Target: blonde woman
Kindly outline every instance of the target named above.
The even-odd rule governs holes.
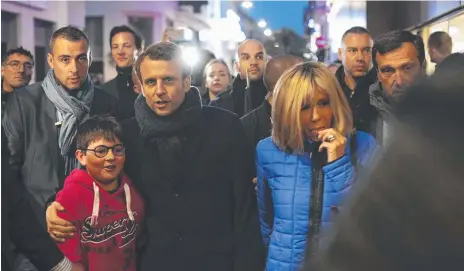
[[[261,227],[264,241],[268,249],[266,271],[288,271],[299,270],[306,254],[311,255],[320,243],[319,237],[322,230],[331,220],[331,216],[339,211],[344,199],[348,195],[358,168],[364,167],[368,164],[377,145],[374,138],[363,132],[353,132],[353,121],[349,105],[336,79],[326,67],[317,63],[310,62],[300,64],[286,71],[278,81],[273,93],[272,119],[273,125],[272,136],[260,142],[257,147],[258,199]]]
[[[230,96],[230,90],[231,74],[229,69],[227,65],[223,60],[219,59],[213,59],[205,65],[204,74],[204,84],[206,88],[206,92],[202,97],[202,105],[207,105],[222,108],[231,111],[233,110],[233,102]]]

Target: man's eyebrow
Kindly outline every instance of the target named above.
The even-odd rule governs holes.
[[[379,67],[380,70],[389,68],[390,69],[396,69],[394,67],[389,64],[382,66]]]
[[[249,54],[247,53],[240,53],[240,56],[249,56]]]

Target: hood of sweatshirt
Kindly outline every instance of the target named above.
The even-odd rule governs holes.
[[[131,207],[131,199],[130,186],[132,185],[130,179],[122,172],[120,173],[119,178],[120,183],[118,188],[115,192],[110,194],[109,192],[104,190],[86,170],[81,169],[77,169],[72,171],[70,175],[66,179],[64,186],[65,189],[67,185],[77,184],[87,189],[92,190],[94,195],[92,212],[91,221],[91,226],[97,225],[100,206],[100,198],[102,194],[109,197],[116,197],[123,193],[125,197],[126,201],[126,208],[129,219],[135,221]]]

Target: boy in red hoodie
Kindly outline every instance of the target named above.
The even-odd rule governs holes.
[[[81,124],[76,137],[77,141],[76,157],[86,169],[75,169],[65,180],[64,187],[57,195],[56,200],[65,208],[65,212],[59,213],[60,217],[74,223],[77,229],[73,237],[58,245],[63,253],[73,262],[80,263],[89,271],[136,271],[136,240],[141,231],[141,227],[144,219],[144,204],[140,195],[132,185],[131,181],[122,171],[125,160],[125,148],[121,141],[121,128],[114,118],[108,117],[95,116]]]

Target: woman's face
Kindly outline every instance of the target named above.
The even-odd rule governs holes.
[[[207,68],[206,75],[206,86],[212,93],[217,94],[225,90],[228,86],[230,82],[230,77],[229,73],[228,68],[227,66],[221,63],[214,63]]]
[[[316,91],[314,97],[306,104],[302,108],[300,114],[300,122],[306,137],[313,141],[319,141],[318,136],[318,132],[327,129],[331,128],[332,124],[333,116],[333,111],[330,105],[329,97],[325,92],[321,91]]]

